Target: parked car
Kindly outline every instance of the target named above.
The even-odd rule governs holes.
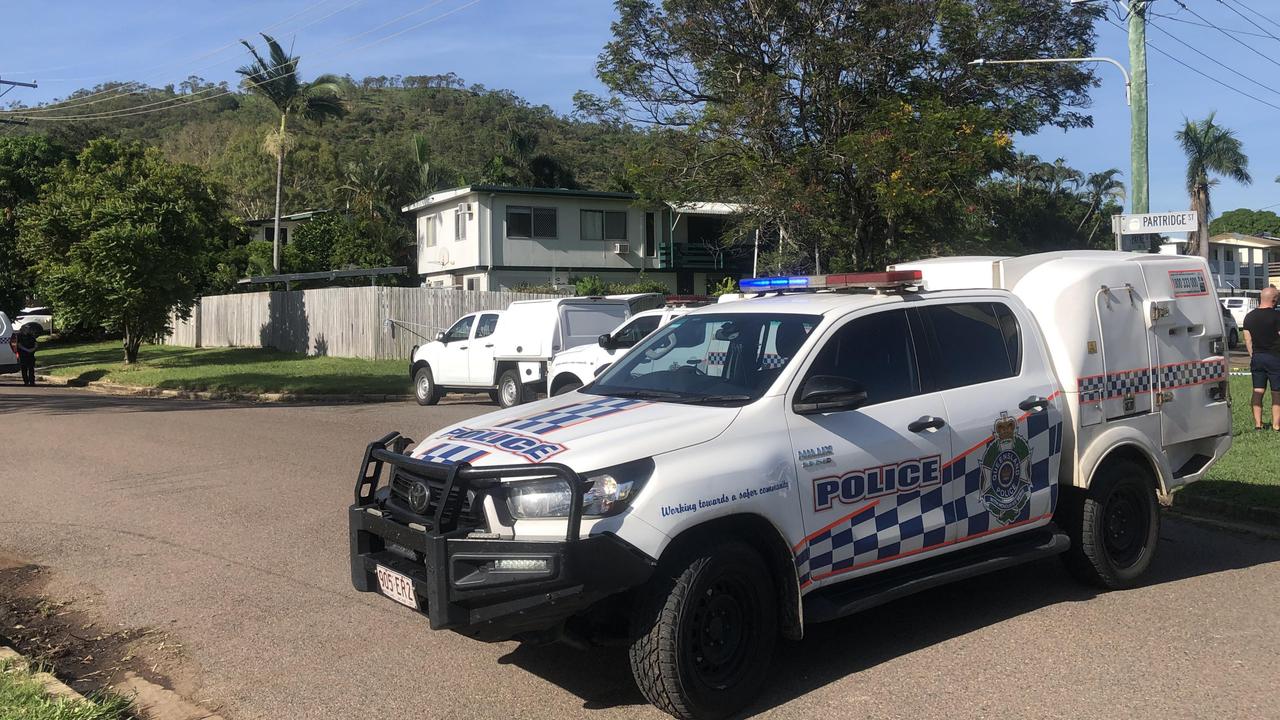
[[[30,329],[38,335],[49,334],[53,332],[53,309],[46,306],[36,306],[21,309],[12,321],[15,330]]]
[[[7,315],[0,310],[0,374],[19,371],[19,363],[17,355],[17,344],[16,333]]]
[[[1255,297],[1240,296],[1232,297],[1220,298],[1220,302],[1232,315],[1236,323],[1237,327],[1243,327],[1244,319],[1248,312],[1258,307],[1258,301]]]
[[[464,316],[434,341],[414,348],[410,365],[417,401],[424,405],[435,404],[447,391],[488,392],[505,408],[527,402],[545,385],[548,365],[556,354],[568,349],[598,341],[598,337],[629,317],[634,299],[593,297],[578,297],[513,302],[505,311],[485,311]]]
[[[1232,445],[1224,330],[1206,260],[1196,257],[1079,251],[1011,258],[963,257],[902,264],[885,273],[798,277],[776,293],[769,277],[740,283],[761,298],[698,308],[650,334],[582,390],[441,427],[416,443],[394,431],[366,446],[348,517],[352,584],[406,606],[405,619],[479,640],[617,644],[628,647],[635,682],[646,699],[680,719],[733,717],[767,682],[778,636],[797,640],[828,622],[933,587],[1058,554],[1078,579],[1104,589],[1134,588],[1151,566],[1160,538],[1160,504],[1179,488],[1203,478]],[[1118,607],[1135,599],[1122,595],[1109,600]]]
[[[600,335],[596,343],[582,345],[559,352],[552,361],[547,373],[548,380],[547,391],[548,396],[558,395],[573,391],[591,382],[604,367],[618,359],[628,350],[660,327],[698,307],[709,302],[707,298],[669,298],[668,306],[637,313],[624,323],[606,334]]]
[[[1224,306],[1222,309],[1222,315],[1224,327],[1224,333],[1227,337],[1228,347],[1234,349],[1238,347],[1240,343],[1240,326],[1236,321],[1230,310]]]

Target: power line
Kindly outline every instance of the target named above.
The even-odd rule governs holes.
[[[126,111],[111,111],[103,113],[84,115],[50,116],[24,116],[22,118],[37,121],[70,121],[104,119],[112,119],[154,113],[195,104],[235,93],[229,89],[220,93],[181,103],[181,98],[171,99],[151,104],[153,105],[171,102],[176,102],[168,106],[149,109],[131,108]],[[406,32],[443,19],[474,5],[481,0],[471,0],[466,3],[427,20],[362,46],[337,53],[330,57],[338,57],[377,45]],[[291,76],[300,72],[296,70],[273,77],[282,78]],[[249,83],[249,87],[255,87],[265,83]]]
[[[163,105],[178,107],[209,99],[225,96],[233,91],[218,85],[217,85],[179,97],[165,99],[132,107],[91,113],[84,115],[60,115],[40,116],[28,115],[19,111],[13,111],[22,116],[40,120],[85,119],[106,119],[143,114],[146,108],[154,108],[158,111],[169,107],[156,107]],[[373,28],[349,37],[328,49],[335,49],[396,22],[440,4],[443,0],[432,0],[419,8]],[[395,36],[391,35],[357,49],[364,49]],[[366,0],[355,0],[337,11],[338,12]],[[195,100],[190,99],[220,90],[217,94]],[[452,13],[426,21],[433,22]],[[410,28],[420,27],[427,23],[421,23]],[[295,73],[287,73],[280,77],[287,77]],[[464,8],[460,7],[453,12]]]
[[[1146,46],[1191,71],[1219,85],[1276,110],[1280,110],[1280,105],[1274,104],[1242,90],[1208,74],[1185,62],[1148,41]],[[1123,32],[1128,32],[1122,27],[1108,18],[1104,18],[1105,21]]]
[[[1180,18],[1174,16],[1151,12],[1150,15],[1155,17],[1203,28],[1213,28],[1213,25]],[[1236,29],[1226,29],[1227,31],[1235,34],[1261,38],[1269,38],[1270,36],[1265,34]]]
[[[1278,37],[1258,24],[1250,18],[1222,0],[1218,0],[1219,3],[1230,10],[1234,13],[1242,18],[1247,22],[1273,39],[1280,40],[1280,37]],[[1266,20],[1265,16],[1261,16]]]
[[[84,107],[119,98],[146,87],[144,82],[132,81],[115,87],[67,100],[61,103],[25,110],[0,111],[19,114],[26,116]],[[312,26],[367,0],[352,0],[352,1],[325,15],[294,29],[294,33]],[[306,13],[332,1],[333,0],[319,0],[296,13],[265,28],[264,32],[278,27]],[[195,62],[221,54],[227,50],[239,46],[238,40],[226,44],[196,57],[189,62]],[[188,71],[188,76],[223,63],[225,59],[200,66]],[[152,66],[147,72],[171,66],[165,64]],[[161,77],[158,72],[153,78]]]
[[[1234,0],[1235,3],[1248,10],[1264,20],[1280,28],[1280,22],[1277,21],[1267,16],[1246,4],[1241,0]]]
[[[1248,43],[1235,36],[1218,26],[1212,23],[1191,9],[1181,0],[1174,0],[1175,3],[1202,21],[1207,23],[1211,26],[1237,43],[1248,49],[1255,54],[1280,67],[1280,62],[1260,51]]]
[[[1280,90],[1279,90],[1244,74],[1232,67],[1160,27],[1152,23],[1148,25],[1199,55],[1234,74],[1239,77],[1270,92],[1280,95]]]

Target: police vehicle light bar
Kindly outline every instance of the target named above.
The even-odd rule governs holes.
[[[918,284],[922,279],[922,273],[918,270],[904,270],[900,271],[831,274],[812,276],[784,276],[749,278],[739,281],[739,287],[744,292],[761,292],[806,289],[879,288],[887,288]]]

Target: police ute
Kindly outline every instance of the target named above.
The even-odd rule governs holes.
[[[799,640],[812,627],[934,586],[1057,554],[1079,580],[1118,590],[1138,583],[1157,550],[1161,505],[1177,488],[1201,478],[1231,445],[1224,328],[1209,269],[1200,257],[1081,251],[1014,257],[957,257],[898,264],[884,273],[754,278],[739,283],[749,300],[696,308],[651,333],[580,390],[477,417],[434,431],[418,442],[393,432],[367,446],[349,512],[352,582],[359,591],[378,592],[443,628],[483,641],[624,643],[639,690],[657,707],[680,718],[719,718],[741,711],[765,682],[777,639]]]

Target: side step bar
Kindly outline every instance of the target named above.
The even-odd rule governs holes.
[[[1062,553],[1071,546],[1068,536],[1051,523],[1044,527],[1004,540],[986,543],[970,549],[956,551],[934,559],[921,561],[812,592],[803,598],[805,624],[825,622],[869,609],[927,589]]]

